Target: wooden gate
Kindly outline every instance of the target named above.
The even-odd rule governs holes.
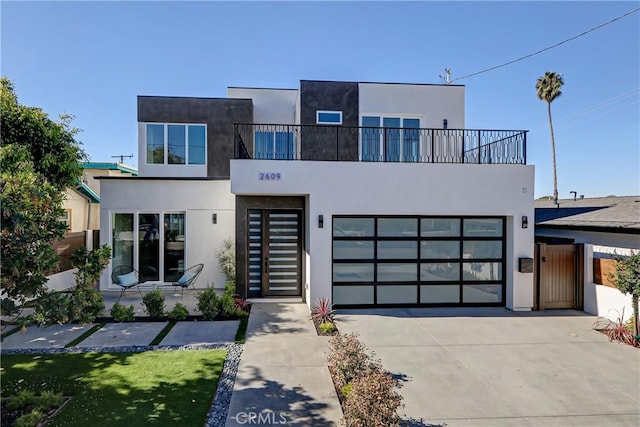
[[[583,245],[569,244],[558,245],[544,244],[536,244],[536,285],[537,295],[534,299],[537,303],[537,309],[541,310],[550,309],[582,309],[582,263]]]

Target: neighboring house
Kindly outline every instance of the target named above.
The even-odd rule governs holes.
[[[578,255],[576,275],[579,285],[583,285],[583,303],[584,310],[589,313],[614,319],[623,313],[626,319],[632,314],[631,296],[620,293],[611,280],[610,276],[614,271],[615,257],[626,256],[640,249],[640,196],[609,196],[611,197],[562,199],[555,205],[552,200],[535,200],[536,221],[535,232],[537,242],[547,244],[557,248],[563,245],[585,246],[583,250],[574,252]]]
[[[534,229],[527,224],[533,217],[534,167],[526,165],[526,130],[465,130],[465,86],[447,85],[302,81],[297,89],[228,88],[228,99],[138,96],[139,154],[139,177],[101,177],[101,241],[114,247],[112,267],[125,264],[138,269],[143,282],[158,285],[178,279],[185,267],[199,263],[206,265],[198,285],[224,286],[224,277],[217,267],[216,254],[225,238],[236,239],[237,292],[249,297],[301,296],[308,305],[325,296],[339,306],[504,306],[516,310],[530,310],[533,304],[533,273],[519,271],[519,258],[533,258]],[[108,268],[101,281],[101,289],[114,289]]]
[[[63,208],[65,211],[63,220],[68,224],[67,233],[74,233],[83,232],[87,230],[98,230],[100,227],[99,223],[100,199],[100,189],[99,180],[94,179],[98,176],[137,176],[137,169],[120,163],[101,163],[89,162],[83,164],[83,175],[82,179],[75,188],[71,188],[66,191],[66,196]]]
[[[536,240],[560,243],[587,243],[606,246],[640,249],[640,196],[609,196],[611,197],[561,199],[557,205],[551,200],[535,200],[535,218]]]

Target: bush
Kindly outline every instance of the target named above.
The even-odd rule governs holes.
[[[128,308],[120,303],[121,302],[116,302],[112,307],[110,311],[111,316],[115,322],[129,322],[134,320],[135,316],[135,310],[133,304],[128,307]]]
[[[340,389],[357,378],[362,377],[365,373],[375,371],[382,371],[381,362],[373,359],[373,354],[368,354],[368,350],[364,344],[358,340],[358,335],[354,333],[353,334],[339,335],[333,336],[329,341],[329,349],[328,362],[332,369],[333,376],[336,383],[337,388]]]
[[[201,312],[205,320],[214,320],[220,311],[220,305],[219,298],[215,290],[211,287],[207,287],[198,297],[197,309]]]
[[[335,325],[333,323],[329,322],[319,323],[318,327],[323,333],[328,334],[333,333],[336,329]]]
[[[161,291],[157,289],[154,289],[143,296],[143,300],[142,302],[145,307],[146,312],[148,313],[151,318],[161,318],[164,316],[165,306],[165,298]]]
[[[189,312],[187,308],[182,304],[178,302],[175,305],[171,311],[167,313],[167,316],[172,320],[180,321],[185,320],[189,316]]]
[[[49,291],[40,296],[34,303],[34,310],[33,321],[40,326],[55,324],[53,323],[62,324],[68,323],[72,320],[70,318],[71,306],[71,299],[70,294],[57,291]]]
[[[327,298],[322,298],[317,300],[316,304],[312,307],[311,312],[312,319],[317,323],[335,323],[335,311],[332,307],[331,301]]]
[[[97,317],[103,313],[105,307],[102,293],[98,290],[92,287],[78,286],[71,292],[70,317],[72,321],[84,324],[92,323]]]
[[[372,370],[361,377],[353,380],[350,384],[350,388],[344,406],[344,415],[346,427],[377,427],[398,426],[401,420],[397,413],[397,409],[402,407],[402,398],[395,390],[396,383],[390,374],[377,370]]]

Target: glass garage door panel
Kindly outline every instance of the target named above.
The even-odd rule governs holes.
[[[300,244],[300,215],[296,212],[283,213],[279,212],[267,212],[267,239],[266,244],[267,248],[266,269],[264,277],[267,282],[266,293],[270,295],[298,295],[300,290],[300,267],[301,263]]]

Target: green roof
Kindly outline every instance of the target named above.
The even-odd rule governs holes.
[[[131,166],[124,165],[123,163],[103,162],[88,162],[83,164],[83,168],[86,169],[112,170],[119,170],[124,173],[130,174],[134,176],[138,175],[137,169]]]
[[[100,199],[98,195],[85,184],[80,182],[76,188],[76,191],[87,198],[92,203],[100,203]]]

